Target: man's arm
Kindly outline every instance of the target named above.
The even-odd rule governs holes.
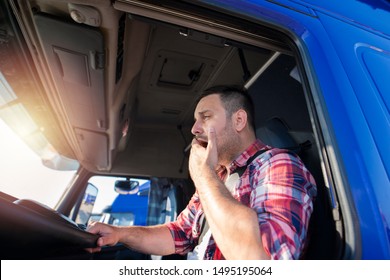
[[[139,226],[119,227],[95,222],[88,229],[89,232],[100,235],[100,237],[97,242],[97,247],[89,249],[91,253],[100,251],[102,246],[113,246],[119,242],[132,249],[146,254],[163,255],[169,255],[175,253],[175,248],[172,236],[167,226],[162,225],[143,227]]]
[[[198,188],[200,199],[215,241],[226,259],[268,259],[270,258],[263,248],[256,212],[252,209],[235,200],[218,176],[209,171],[207,175],[203,172],[204,175],[198,180],[198,185],[203,187]]]
[[[191,151],[190,162],[190,173],[196,187],[208,222],[216,242],[219,248],[226,259],[269,259],[269,257],[263,248],[262,244],[257,216],[255,211],[235,200],[225,186],[216,173],[217,157],[215,131],[211,128],[208,135],[208,143],[207,148],[202,147],[194,140]]]

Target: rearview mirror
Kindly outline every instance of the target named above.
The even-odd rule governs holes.
[[[136,194],[139,190],[139,182],[135,180],[118,180],[116,181],[115,182],[115,191],[120,194],[126,194],[124,195],[131,194]]]

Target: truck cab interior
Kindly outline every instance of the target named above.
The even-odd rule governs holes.
[[[11,0],[1,3],[1,72],[18,97],[10,103],[0,104],[2,115],[13,106],[21,105],[41,129],[29,143],[37,149],[42,145],[42,136],[64,158],[75,160],[79,163],[78,179],[59,202],[55,215],[68,218],[85,191],[86,183],[91,176],[96,175],[148,178],[167,178],[185,180],[191,185],[188,169],[188,152],[186,148],[192,140],[191,130],[196,99],[203,90],[214,85],[236,85],[247,88],[255,103],[256,134],[261,140],[270,145],[294,150],[302,159],[317,181],[318,195],[310,225],[310,245],[303,259],[340,259],[345,251],[343,220],[338,204],[315,106],[315,98],[308,85],[300,51],[290,35],[275,27],[243,17],[234,16],[188,1],[85,1]],[[46,228],[51,232],[43,236],[73,236],[68,240],[59,239],[52,243],[39,244],[23,255],[22,251],[32,244],[43,241],[33,222],[35,213],[26,216],[25,212],[38,211],[36,206],[2,194],[0,207],[15,211],[12,217],[1,217],[14,224],[13,230],[2,222],[2,239],[12,241],[12,246],[7,246],[5,257],[52,258],[82,258],[85,254],[50,249],[62,242],[68,247],[89,247],[97,238],[89,235],[80,228],[74,229],[47,212],[43,213]],[[14,234],[15,230],[25,231],[25,217],[30,217],[31,240]],[[178,192],[187,199],[194,189]],[[101,258],[115,257],[115,253],[111,252]],[[56,166],[48,158],[46,164]],[[47,225],[59,222],[62,226]],[[131,255],[135,258],[145,258],[140,255]]]

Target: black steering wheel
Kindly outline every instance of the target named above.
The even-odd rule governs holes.
[[[87,232],[67,217],[48,207],[36,201],[24,199],[13,201],[0,198],[0,251],[1,259],[71,259],[88,258],[89,253],[83,248],[88,248],[95,247],[99,236]]]

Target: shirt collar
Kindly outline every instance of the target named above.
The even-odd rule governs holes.
[[[226,180],[228,174],[231,174],[239,167],[242,167],[246,165],[248,160],[255,154],[260,150],[264,149],[265,148],[272,148],[266,145],[258,139],[256,139],[253,143],[234,160],[229,166],[229,173],[228,173],[226,168],[223,166],[219,166],[216,171],[219,176],[221,180],[225,181],[225,178]]]
[[[260,150],[266,148],[267,146],[262,142],[258,139],[252,143],[252,144],[235,159],[229,166],[229,173],[231,174],[236,169],[239,167],[242,167],[246,165],[248,160]]]

